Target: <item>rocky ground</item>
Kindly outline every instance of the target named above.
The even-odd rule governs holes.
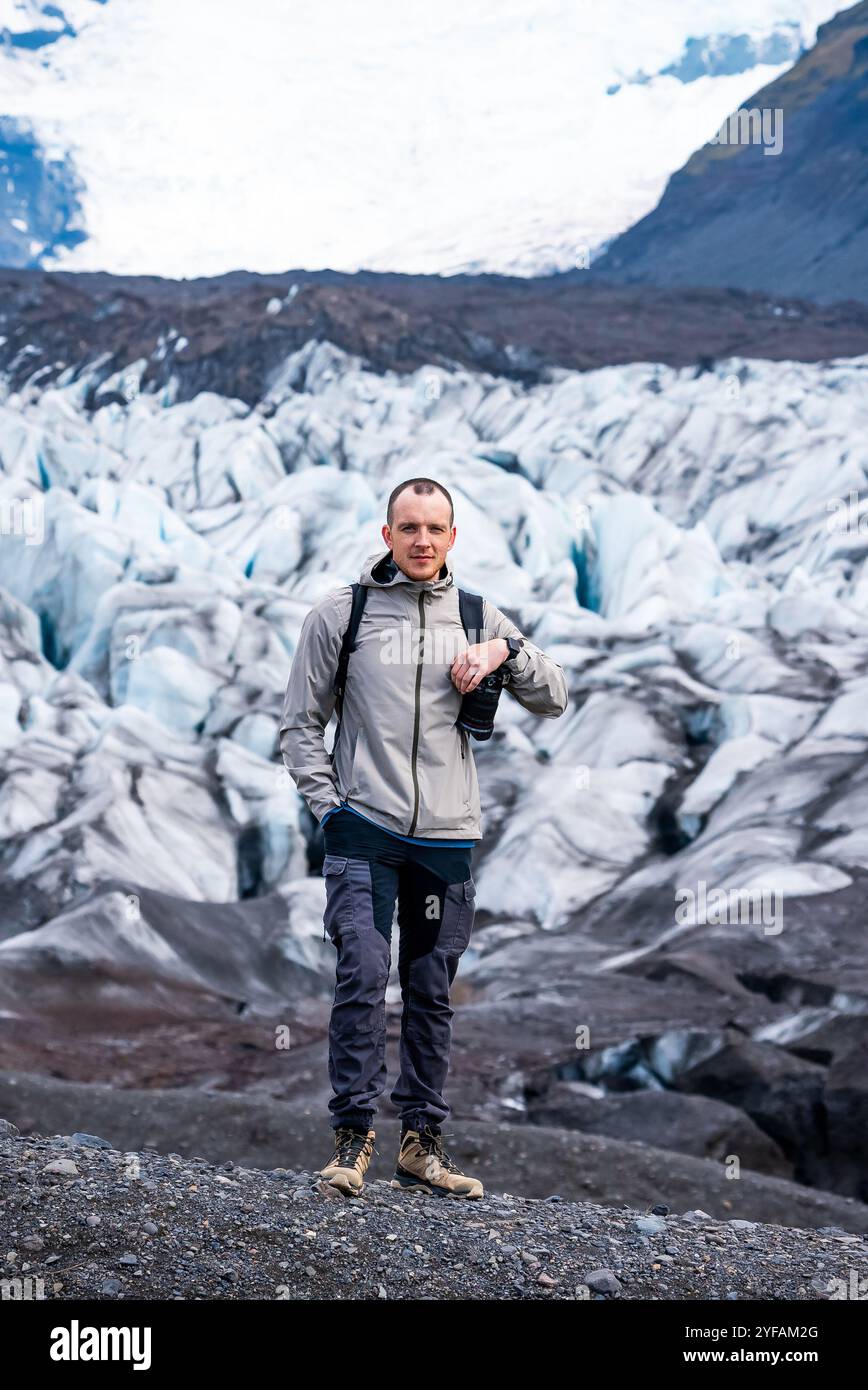
[[[346,1199],[324,1190],[310,1171],[277,1168],[267,1171],[153,1151],[121,1152],[96,1135],[23,1136],[4,1120],[0,1126],[0,1229],[5,1253],[5,1278],[41,1278],[47,1299],[451,1299],[820,1300],[843,1296],[868,1276],[868,1241],[834,1226],[808,1231],[712,1217],[701,1211],[610,1209],[587,1203],[492,1192],[472,1203],[395,1194],[384,1175],[368,1183],[360,1199]]]
[[[810,1187],[753,1168],[744,1156],[735,1177],[731,1159],[702,1157],[665,1147],[662,1132],[656,1145],[636,1138],[634,1133],[596,1134],[553,1125],[487,1122],[453,1111],[446,1129],[451,1150],[465,1169],[480,1177],[490,1192],[520,1192],[525,1198],[588,1201],[610,1208],[626,1206],[643,1210],[662,1203],[674,1211],[701,1208],[720,1221],[734,1218],[813,1230],[834,1225],[858,1236],[868,1234],[868,1204],[832,1192]],[[257,1169],[318,1167],[329,1157],[331,1137],[325,1096],[289,1104],[263,1095],[205,1091],[194,1086],[172,1089],[122,1089],[110,1084],[75,1084],[33,1074],[5,1073],[0,1074],[0,1109],[23,1134],[70,1133],[94,1128],[116,1148],[129,1152],[153,1150],[200,1156],[215,1164],[230,1162]],[[385,1097],[376,1121],[376,1153],[372,1176],[390,1176],[400,1122]],[[656,1093],[659,1107],[665,1110],[666,1094]]]

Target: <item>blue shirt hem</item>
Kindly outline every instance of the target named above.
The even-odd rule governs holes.
[[[478,842],[474,840],[459,840],[435,839],[405,836],[379,825],[371,819],[355,809],[342,803],[340,807],[332,807],[323,818],[321,825],[325,824],[330,815],[340,810],[346,810],[373,825],[378,829],[404,842],[435,847],[440,846],[448,848],[463,848],[474,847]]]

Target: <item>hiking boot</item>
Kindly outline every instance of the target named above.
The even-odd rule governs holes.
[[[434,1196],[464,1198],[481,1198],[484,1194],[482,1182],[478,1179],[465,1175],[442,1147],[442,1135],[426,1125],[422,1132],[412,1129],[402,1135],[395,1174],[390,1187],[408,1191],[420,1191]]]
[[[321,1179],[348,1196],[360,1195],[364,1187],[364,1176],[371,1161],[374,1146],[375,1132],[372,1128],[364,1132],[345,1125],[334,1129],[335,1150],[331,1160],[318,1174]]]

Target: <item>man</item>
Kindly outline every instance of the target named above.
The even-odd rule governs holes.
[[[482,1197],[482,1182],[463,1173],[443,1149],[441,1125],[450,1111],[443,1095],[451,1042],[450,989],[472,930],[475,890],[470,864],[473,847],[481,838],[479,788],[469,736],[457,723],[462,700],[487,674],[503,666],[511,694],[528,710],[545,718],[562,715],[569,699],[563,669],[524,636],[493,604],[483,600],[483,641],[467,643],[449,555],[456,537],[451,496],[443,486],[425,477],[402,482],[391,494],[382,533],[388,551],[369,557],[361,576],[367,598],[347,669],[338,733],[330,756],[325,751],[324,733],[335,706],[334,681],[353,599],[349,584],[324,595],[304,618],[288,681],[279,736],[283,761],[324,832],[325,931],[336,950],[336,987],[329,1028],[330,1107],[335,1149],[320,1177],[350,1196],[360,1194],[373,1151],[375,1105],[385,1086],[385,993],[391,966],[391,929],[397,898],[399,937],[398,973],[404,1002],[400,1034],[400,1074],[390,1098],[401,1112],[402,1132],[393,1187],[455,1197]]]

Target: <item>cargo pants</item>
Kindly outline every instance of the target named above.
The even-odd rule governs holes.
[[[399,1047],[400,1073],[390,1096],[406,1128],[439,1127],[450,1113],[443,1092],[449,1066],[453,1013],[449,995],[461,956],[469,944],[475,911],[475,886],[471,872],[472,849],[414,844],[394,836],[344,808],[328,816],[323,826],[325,855],[322,872],[326,888],[324,933],[336,950],[336,984],[329,1028],[329,1078],[334,1093],[329,1105],[332,1126],[364,1124],[370,1126],[386,1082],[385,1048],[386,1042],[385,993],[392,963],[391,938],[396,899],[399,931],[398,972],[403,1002]]]

